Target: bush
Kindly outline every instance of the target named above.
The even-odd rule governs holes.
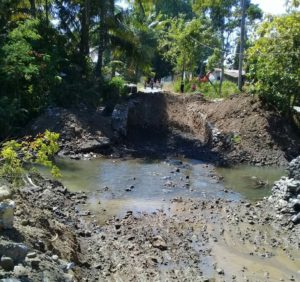
[[[194,84],[196,85],[196,89],[195,93],[202,93],[206,98],[210,99],[221,98],[225,98],[233,94],[240,93],[236,84],[230,81],[223,81],[222,90],[222,96],[220,97],[217,92],[219,86],[218,82],[213,85],[210,83],[203,83],[198,81],[198,79],[194,79],[194,80],[186,82],[185,83],[184,92],[187,93],[193,93],[192,90],[192,85]],[[176,92],[180,92],[180,88],[181,80],[176,80],[174,83],[174,91]]]
[[[7,142],[3,144],[2,150],[0,152],[0,176],[10,182],[16,185],[19,185],[23,183],[23,177],[25,173],[28,169],[32,169],[34,164],[42,165],[50,169],[53,176],[57,177],[60,176],[60,172],[57,166],[54,165],[52,161],[52,157],[58,152],[59,148],[57,141],[59,137],[59,134],[47,131],[32,141],[26,141],[20,142],[13,140]]]
[[[127,93],[126,94],[125,88],[125,84],[126,84],[125,80],[121,77],[114,77],[109,81],[104,83],[103,91],[102,95],[103,99],[104,102],[113,103],[117,103],[117,102],[121,97],[125,97]]]
[[[258,32],[260,38],[254,42],[253,46],[248,50],[249,77],[252,82],[250,88],[252,92],[258,94],[262,100],[268,104],[273,106],[285,113],[291,114],[292,107],[298,102],[300,102],[300,92],[299,88],[300,82],[300,77],[299,73],[300,67],[300,50],[299,46],[300,42],[300,13],[296,12],[289,15],[280,16],[269,19],[262,24]]]

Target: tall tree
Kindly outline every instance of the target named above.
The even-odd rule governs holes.
[[[204,15],[209,17],[211,21],[213,28],[218,32],[220,41],[220,53],[219,51],[220,59],[221,75],[220,79],[219,90],[219,96],[222,92],[222,86],[224,75],[224,65],[227,52],[228,52],[227,47],[230,35],[233,31],[238,25],[238,21],[236,17],[236,12],[239,7],[239,0],[195,0],[193,5],[194,11],[201,15]]]

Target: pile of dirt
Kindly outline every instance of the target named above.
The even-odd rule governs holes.
[[[212,101],[207,101],[200,95],[175,95],[164,93],[157,93],[153,94],[140,94],[131,98],[134,100],[128,114],[128,139],[142,143],[148,144],[152,136],[157,136],[152,140],[160,142],[161,151],[167,151],[172,148],[174,152],[189,153],[188,147],[193,148],[192,153],[188,156],[207,160],[206,155],[210,154],[211,160],[223,165],[229,165],[241,163],[260,165],[285,165],[300,153],[300,133],[289,121],[276,112],[267,110],[258,98],[248,95],[235,95],[226,100]],[[180,142],[172,143],[173,136],[179,136]],[[186,148],[185,152],[182,148]]]
[[[225,100],[217,102],[208,102],[200,104],[194,104],[194,107],[206,115],[213,129],[216,141],[213,149],[222,152],[232,163],[242,163],[240,162],[262,165],[286,165],[286,163],[300,154],[300,135],[299,130],[294,127],[289,120],[286,119],[276,112],[267,110],[258,98],[248,95],[236,95]],[[227,144],[223,140],[227,136]]]
[[[191,158],[199,159],[221,165],[232,165],[242,163],[261,165],[285,165],[300,153],[300,136],[299,129],[294,128],[291,123],[277,112],[266,110],[258,98],[248,95],[235,95],[226,100],[214,101],[206,101],[201,94],[185,95],[176,95],[169,93],[139,93],[129,97],[123,104],[117,105],[111,117],[104,116],[103,109],[96,110],[83,107],[69,110],[60,108],[50,108],[28,127],[27,134],[35,134],[40,133],[47,129],[60,133],[61,154],[73,158],[89,158],[99,154],[122,156],[130,155],[138,156],[155,154],[159,156],[176,155],[182,155]]]
[[[30,135],[36,135],[42,133],[46,130],[49,130],[60,134],[60,146],[61,148],[60,155],[64,156],[68,156],[72,158],[89,158],[94,156],[88,153],[99,153],[108,154],[112,150],[113,140],[113,134],[111,126],[111,118],[103,115],[103,108],[97,109],[88,108],[82,105],[80,108],[68,109],[56,107],[47,108],[45,112],[39,117],[27,126],[25,134]]]
[[[1,266],[0,269],[0,279],[20,279],[15,281],[75,281],[81,281],[78,269],[81,268],[83,263],[80,257],[81,249],[79,239],[82,234],[85,236],[86,231],[84,227],[81,223],[81,219],[84,214],[78,208],[79,204],[85,203],[86,197],[85,193],[71,193],[59,182],[45,179],[38,175],[31,175],[31,183],[15,190],[13,197],[16,208],[14,216],[13,228],[1,230],[0,247]],[[5,264],[2,260],[6,260]]]

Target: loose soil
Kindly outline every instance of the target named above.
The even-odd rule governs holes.
[[[34,267],[26,260],[20,263],[25,267],[26,275],[19,276],[14,272],[0,271],[0,278],[17,278],[21,281],[245,281],[296,281],[300,280],[299,269],[300,225],[293,226],[289,223],[282,224],[265,203],[252,204],[243,201],[239,202],[217,198],[208,200],[173,198],[167,210],[158,210],[152,213],[135,213],[128,210],[125,216],[112,218],[103,225],[98,224],[97,215],[86,209],[87,193],[71,193],[57,181],[50,181],[38,176],[31,176],[32,182],[37,186],[23,187],[14,195],[17,206],[14,229],[1,233],[0,245],[22,243],[28,246],[30,252],[35,252],[40,264]]]
[[[209,200],[173,198],[168,210],[159,210],[150,214],[136,214],[129,209],[124,217],[114,217],[101,226],[95,214],[86,209],[87,194],[70,192],[59,182],[45,179],[37,175],[31,175],[32,182],[16,191],[14,198],[16,205],[14,230],[1,231],[0,246],[14,246],[21,243],[27,246],[30,252],[35,252],[35,262],[27,258],[20,262],[24,267],[23,274],[0,270],[0,278],[16,278],[20,281],[280,281],[300,281],[299,269],[300,225],[280,221],[265,201],[255,204],[241,201],[237,202],[218,198]],[[128,111],[127,136],[120,136],[111,129],[111,118],[104,116],[103,108],[95,110],[85,108],[69,110],[58,108],[49,109],[28,127],[27,133],[36,134],[48,129],[61,133],[61,154],[73,158],[92,158],[100,155],[119,156],[155,155],[161,157],[173,155],[184,155],[216,164],[252,163],[257,165],[284,164],[300,152],[300,140],[298,132],[276,113],[265,110],[256,98],[244,95],[234,96],[227,100],[216,102],[205,101],[201,95],[189,96],[177,96],[169,94],[140,94],[130,97],[133,105]]]
[[[244,163],[259,165],[287,165],[288,161],[300,154],[300,132],[291,123],[276,112],[265,109],[258,98],[248,95],[235,95],[226,100],[213,102],[207,101],[200,95],[176,95],[165,93],[146,94],[140,93],[130,97],[123,105],[130,104],[126,124],[126,136],[118,135],[112,128],[111,116],[105,116],[105,109],[92,109],[83,107],[69,110],[58,108],[50,108],[27,128],[26,133],[34,135],[48,129],[61,133],[61,154],[74,158],[88,158],[97,155],[113,155],[117,157],[130,156],[147,156],[151,155],[160,156],[180,155],[221,165],[230,165]]]

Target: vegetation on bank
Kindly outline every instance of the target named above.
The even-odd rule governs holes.
[[[116,103],[119,98],[125,95],[124,88],[125,81],[138,82],[141,77],[163,78],[170,75],[184,78],[184,73],[192,73],[194,77],[203,76],[215,67],[222,68],[226,67],[237,68],[239,60],[239,34],[242,11],[239,0],[218,1],[208,0],[170,0],[143,0],[127,1],[128,8],[121,7],[118,1],[110,0],[96,1],[92,0],[78,1],[63,0],[39,1],[32,0],[14,1],[2,0],[0,4],[0,138],[3,139],[18,134],[20,128],[50,105],[77,106],[82,103],[93,106]],[[299,39],[299,0],[287,1],[287,14],[278,17],[264,18],[261,9],[250,0],[246,0],[246,54],[244,68],[249,74],[249,87],[250,91],[261,96],[264,101],[285,113],[290,112],[293,105],[299,104]],[[196,83],[197,90],[209,97],[224,97],[237,92],[235,85],[221,80],[218,85]],[[185,90],[189,92],[192,86],[190,82],[186,82]],[[178,81],[174,88],[178,88]]]
[[[200,83],[198,79],[194,79],[190,81],[186,81],[184,85],[184,92],[187,93],[193,94],[194,93],[201,93],[205,97],[208,99],[226,98],[233,94],[237,94],[240,93],[239,88],[238,90],[237,84],[226,80],[222,83],[222,91],[221,96],[218,91],[219,85],[219,83],[214,83],[204,82],[206,83],[201,82]],[[180,90],[181,80],[176,80],[173,85],[173,88],[175,92],[180,93]]]
[[[47,131],[45,133],[38,136],[32,140],[26,140],[20,141],[12,140],[4,143],[0,152],[0,177],[15,185],[19,185],[26,182],[26,174],[34,169],[36,165],[41,165],[50,169],[53,176],[58,178],[60,175],[60,170],[53,162],[53,157],[59,151],[59,146],[57,142],[59,137],[59,134]]]

